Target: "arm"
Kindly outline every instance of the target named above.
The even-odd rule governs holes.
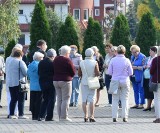
[[[81,79],[82,75],[82,71],[80,67],[79,67],[78,71],[78,75]]]
[[[158,57],[154,58],[151,64],[150,70],[150,74],[153,75],[156,69],[156,66],[155,61],[157,60],[154,60]]]
[[[99,67],[97,62],[96,64],[95,69],[95,76],[99,76],[100,75],[99,71]]]
[[[129,63],[127,70],[128,68],[128,72],[129,76],[133,75],[133,71],[132,66],[130,61],[128,59],[128,65]]]
[[[109,64],[108,70],[108,74],[111,75],[113,74],[113,70],[112,59]]]
[[[23,63],[25,62],[21,60],[20,63],[20,68],[23,75],[23,76],[27,76],[27,67],[25,63]]]
[[[75,74],[75,70],[72,62],[69,58],[68,61],[68,62],[70,74],[70,75],[72,78]]]

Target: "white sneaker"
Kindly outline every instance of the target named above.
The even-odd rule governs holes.
[[[17,116],[13,115],[8,117],[11,119],[18,119]]]
[[[28,119],[30,118],[24,115],[23,116],[19,116],[18,119]]]
[[[66,119],[60,119],[60,121],[65,122],[72,122],[72,120],[71,119],[67,117]]]

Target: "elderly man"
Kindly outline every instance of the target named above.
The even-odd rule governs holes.
[[[57,55],[55,50],[53,49],[49,49],[47,52],[47,57],[39,63],[38,70],[39,77],[39,81],[43,96],[43,101],[41,105],[41,108],[38,121],[41,121],[45,119],[45,121],[52,121],[53,117],[53,113],[55,102],[55,89],[53,83],[53,61],[54,59]],[[46,111],[47,113],[46,117],[45,118]]]
[[[79,84],[80,78],[79,80],[78,72],[79,66],[82,59],[82,55],[81,55],[77,53],[78,49],[76,45],[71,45],[70,48],[71,46],[70,58],[74,66],[76,74],[74,76],[72,80],[72,93],[70,101],[70,107],[75,106],[76,108],[78,104],[79,90]]]

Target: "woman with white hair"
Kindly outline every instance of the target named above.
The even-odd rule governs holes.
[[[33,56],[33,62],[32,60],[31,64],[29,64],[27,73],[30,80],[30,110],[32,113],[32,120],[38,120],[38,117],[41,103],[42,99],[42,94],[41,89],[39,83],[38,69],[38,65],[41,60],[43,60],[44,55],[43,54],[39,52],[35,52]]]
[[[153,83],[157,83],[158,81],[158,89],[155,93],[154,91],[154,96],[155,110],[156,120],[152,121],[155,123],[160,123],[160,45],[158,48],[157,57],[155,57],[152,61],[151,67],[150,69],[150,73],[152,76],[152,81]]]
[[[68,118],[68,112],[70,99],[72,91],[72,81],[73,77],[75,74],[75,72],[73,64],[69,57],[70,55],[71,48],[68,46],[62,46],[61,49],[61,55],[56,57],[54,60],[53,64],[53,68],[54,72],[53,81],[55,88],[57,96],[57,105],[59,120],[62,121],[69,121],[71,122],[72,120]]]
[[[133,73],[132,65],[131,64],[129,59],[125,57],[126,48],[122,45],[119,45],[117,49],[117,56],[111,59],[108,69],[108,73],[112,76],[111,83],[113,79],[114,80],[119,82],[119,83],[116,94],[112,94],[112,114],[113,122],[117,122],[118,114],[118,104],[119,100],[121,100],[122,108],[122,114],[123,122],[127,122],[128,117],[129,101],[128,102],[129,98],[130,86],[130,82],[129,75],[130,77]],[[112,87],[113,86],[110,86],[110,90]]]
[[[99,69],[97,61],[96,62],[93,58],[94,52],[91,48],[87,48],[89,49],[86,49],[85,54],[85,60],[81,61],[79,71],[78,69],[78,74],[80,78],[81,76],[81,84],[82,100],[82,106],[84,114],[84,120],[86,123],[89,119],[91,123],[96,121],[94,117],[94,113],[95,107],[94,102],[95,104],[96,90],[94,89],[90,89],[87,82],[87,77],[92,77],[99,76]],[[87,103],[90,102],[90,118],[88,118],[88,110]]]
[[[100,88],[97,88],[96,99],[95,106],[98,107],[99,106],[99,102],[98,104],[100,97],[100,92],[103,88],[105,86],[104,83],[103,79],[103,75],[104,67],[103,69],[104,60],[102,56],[99,52],[99,48],[98,50],[97,46],[92,46],[91,48],[93,49],[94,53],[93,59],[96,61],[97,61],[99,68],[100,74],[99,78]]]

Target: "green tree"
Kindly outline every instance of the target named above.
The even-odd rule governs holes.
[[[7,45],[6,49],[5,50],[5,59],[10,56],[11,53],[13,48],[16,44],[15,40],[11,40]]]
[[[4,48],[7,46],[8,42],[12,40],[13,39],[15,39],[17,41],[19,37],[20,33],[20,29],[18,23],[18,14],[17,16],[19,9],[19,0],[7,0],[2,4],[0,4],[0,44],[2,44]]]
[[[57,41],[58,45],[57,46],[57,51],[61,46],[66,45],[70,45],[74,44],[75,45],[79,48],[78,36],[77,34],[75,22],[71,16],[69,15],[68,17],[67,15],[64,25],[61,26],[59,32]]]
[[[36,0],[35,9],[34,7],[33,15],[31,20],[30,33],[31,34],[30,37],[31,43],[30,47],[30,51],[35,50],[36,48],[36,44],[39,39],[42,39],[46,41],[49,49],[50,48],[52,47],[51,40],[52,35],[50,29],[49,23],[47,17],[45,9],[45,6],[43,0]]]
[[[86,49],[91,47],[95,45],[94,40],[94,22],[93,18],[90,17],[88,21],[88,25],[86,30],[84,34],[84,44],[82,54],[84,58],[85,55],[85,51]]]
[[[135,40],[137,44],[141,48],[141,52],[146,55],[148,55],[148,50],[150,46],[154,46],[156,43],[156,30],[153,22],[153,18],[151,14],[152,13],[148,13],[143,15],[141,20],[139,24],[139,28],[137,34],[136,40]]]
[[[136,24],[137,26],[136,22],[137,24],[136,12],[133,1],[129,3],[131,4],[128,5],[128,13],[127,11],[126,15],[129,25],[130,32],[131,38],[131,40],[134,40],[136,36]]]
[[[51,32],[52,32],[52,48],[55,48],[56,49],[58,34],[59,30],[62,24],[62,23],[57,15],[53,10],[54,9],[48,8],[50,9],[46,9],[48,10],[46,11],[49,23]]]
[[[129,31],[129,27],[128,22],[124,15],[122,14],[121,14],[117,16],[115,21],[114,26],[112,33],[112,35],[110,41],[114,46],[123,45],[126,47],[126,55],[128,58],[130,54],[129,50],[131,45],[129,38],[130,34]]]

